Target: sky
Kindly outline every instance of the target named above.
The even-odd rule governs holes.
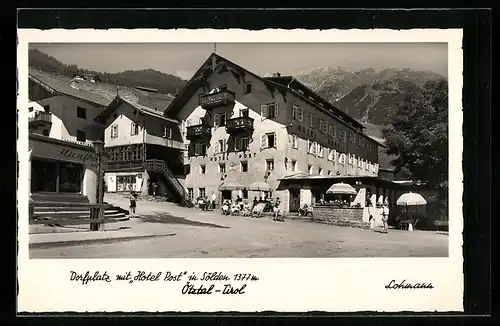
[[[448,43],[216,43],[216,53],[257,74],[262,75],[279,72],[283,75],[295,75],[300,72],[318,67],[341,67],[353,71],[369,68],[377,70],[389,68],[409,68],[415,70],[431,71],[447,77],[448,71]],[[127,70],[152,69],[175,75],[188,80],[214,50],[214,43],[42,43],[32,43],[29,48],[34,48],[54,57],[65,64],[76,64],[81,68],[101,72],[115,73]]]

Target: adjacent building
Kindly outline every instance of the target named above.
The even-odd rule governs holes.
[[[104,127],[93,120],[108,103],[106,98],[93,93],[72,88],[67,79],[31,70],[29,74],[29,140],[31,172],[30,177],[30,194],[59,194],[63,195],[72,194],[86,196],[91,203],[96,201],[98,158],[95,153],[92,142],[103,138]],[[106,166],[106,157],[103,157],[103,166]]]
[[[182,182],[184,175],[184,168],[183,155],[184,145],[180,129],[180,122],[165,116],[163,110],[153,109],[138,103],[134,103],[117,95],[115,99],[96,117],[96,121],[104,125],[105,129],[104,135],[105,149],[109,156],[109,163],[105,175],[105,181],[107,188],[107,192],[125,192],[136,191],[146,195],[153,194],[165,196],[175,201],[183,201],[186,195]],[[156,96],[151,101],[161,102],[160,96]]]
[[[165,116],[181,121],[181,131],[186,150],[185,157],[186,170],[185,187],[191,200],[199,196],[210,196],[215,192],[219,199],[240,197],[250,200],[257,196],[280,197],[285,212],[297,210],[301,202],[311,202],[311,194],[300,189],[278,190],[279,180],[287,176],[300,173],[312,175],[346,175],[375,176],[378,172],[378,142],[365,134],[363,125],[316,94],[293,77],[276,74],[272,77],[263,78],[218,55],[213,53],[197,71],[165,111]]]

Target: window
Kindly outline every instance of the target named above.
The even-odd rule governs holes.
[[[225,163],[220,163],[219,166],[219,173],[226,173],[226,167]]]
[[[346,132],[343,130],[342,129],[339,133],[339,140],[342,142],[346,142]]]
[[[351,143],[355,143],[355,136],[354,132],[350,132],[349,135],[349,140]]]
[[[298,121],[303,121],[303,109],[300,107],[294,104],[292,110],[292,115],[293,119],[297,120]]]
[[[316,155],[316,151],[317,143],[315,142],[311,142],[313,141],[308,140],[308,153],[311,154]]]
[[[78,130],[77,129],[77,133],[76,135],[77,141],[84,142],[86,141],[86,135],[84,131]]]
[[[330,136],[335,138],[336,136],[336,129],[334,125],[330,124],[329,127],[329,131],[328,133]]]
[[[217,127],[221,127],[226,125],[226,113],[218,113],[220,114],[215,114],[214,122],[214,126]]]
[[[195,143],[195,156],[202,156],[206,155],[206,144],[204,143]]]
[[[132,122],[131,125],[131,135],[138,135],[139,131],[139,125],[136,123]]]
[[[215,153],[222,153],[226,152],[227,148],[227,144],[225,139],[220,139],[216,145],[215,149]]]
[[[249,117],[249,109],[241,109],[240,112],[240,117]]]
[[[239,138],[235,138],[235,151],[246,151],[248,148],[248,137],[241,137]]]
[[[308,123],[309,127],[314,127],[314,115],[311,113],[309,113],[308,116]]]
[[[339,155],[338,163],[339,162],[341,164],[345,164],[345,153],[344,155],[343,153]]]
[[[50,105],[47,105],[43,106],[43,108],[46,113],[50,113]]]
[[[223,85],[222,85],[218,87],[220,93],[221,92],[227,90],[227,85],[225,84]]]
[[[161,127],[162,129],[162,137],[164,138],[171,139],[172,135],[172,129],[171,129],[167,127],[162,125]]]
[[[361,157],[360,159],[359,157],[358,162],[358,167],[361,168],[362,168],[364,164],[362,163],[364,163]]]
[[[87,111],[86,108],[78,107],[77,108],[77,117],[82,119],[86,119],[87,113],[86,115]]]
[[[334,149],[329,149],[329,153],[328,158],[329,161],[335,161],[336,155],[336,150]]]
[[[327,173],[328,176],[331,176],[332,175],[332,171],[330,170],[328,170]]]
[[[118,125],[112,125],[111,128],[111,138],[117,138],[118,136]]]
[[[327,134],[328,132],[328,123],[327,123],[322,119],[320,119],[320,131],[323,133]]]
[[[206,197],[206,193],[205,188],[199,188],[198,191],[199,197]]]
[[[274,160],[272,159],[266,159],[266,170],[274,170]]]
[[[359,134],[358,144],[362,149],[364,146],[364,138],[360,135]]]
[[[244,93],[247,94],[251,93],[252,91],[252,82],[246,82],[245,85],[245,89]]]
[[[241,198],[244,199],[248,199],[248,191],[247,189],[243,189],[242,191],[241,189]]]
[[[353,158],[351,154],[348,154],[348,164],[351,165],[353,164]]]
[[[191,172],[191,168],[190,164],[186,164],[185,166],[184,164],[184,173],[185,175],[189,175]]]
[[[317,156],[319,157],[323,157],[323,146],[321,144],[317,144]]]
[[[261,105],[261,116],[264,118],[276,118],[278,115],[278,103],[276,102],[272,103],[266,104],[265,105]]]
[[[206,174],[206,165],[201,165],[199,166],[200,168],[200,174]]]
[[[292,148],[297,149],[298,149],[298,136],[296,135],[292,135]]]
[[[29,107],[28,110],[28,112],[33,112],[34,108],[33,110],[33,107]]]
[[[189,188],[187,189],[188,191],[188,197],[190,201],[193,201],[194,197],[194,193],[193,188]]]
[[[244,161],[240,163],[240,168],[241,172],[248,172],[248,162]]]
[[[313,173],[313,166],[312,165],[308,165],[308,172],[311,176]]]
[[[276,148],[277,147],[276,140],[276,135],[273,131],[273,133],[267,133],[261,136],[261,148],[272,148],[272,147]]]
[[[371,143],[368,142],[366,145],[367,150],[370,151],[371,151],[371,147],[372,149],[371,144]]]
[[[50,130],[48,129],[44,129],[42,132],[43,135],[45,136],[49,136],[50,134]]]
[[[297,160],[292,160],[292,171],[295,171],[293,172],[297,171]]]
[[[323,168],[320,167],[318,171],[319,176],[320,175],[323,175]]]

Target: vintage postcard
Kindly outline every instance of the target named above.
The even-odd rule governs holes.
[[[463,311],[462,204],[462,30],[259,30],[20,30],[18,47],[19,185],[18,312],[177,312],[266,311],[289,312],[400,312]]]

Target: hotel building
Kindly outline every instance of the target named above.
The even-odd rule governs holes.
[[[186,149],[185,157],[186,171],[185,186],[190,200],[200,196],[209,196],[215,191],[219,200],[239,196],[250,201],[256,196],[280,197],[283,211],[297,211],[300,205],[313,201],[311,192],[307,189],[279,189],[280,178],[297,174],[320,175],[341,175],[376,176],[378,172],[378,142],[365,134],[363,125],[316,94],[293,77],[276,74],[272,77],[263,78],[213,52],[165,110],[165,116],[182,121],[181,130]]]

